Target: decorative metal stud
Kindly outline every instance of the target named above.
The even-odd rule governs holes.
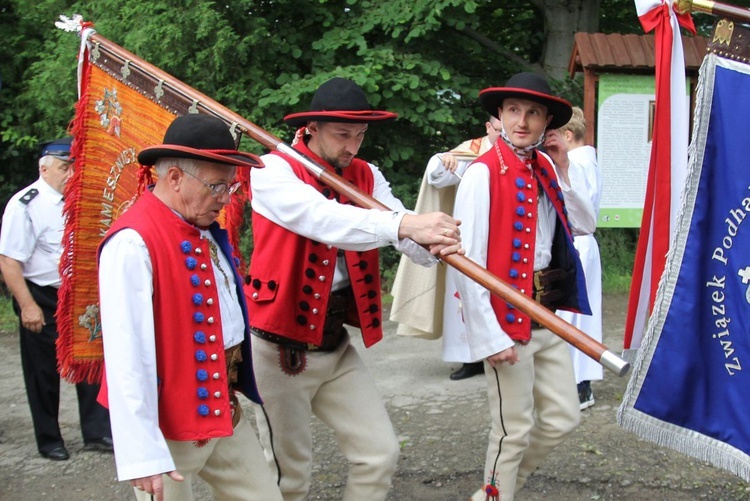
[[[163,87],[164,81],[163,79],[159,79],[157,86],[154,89],[154,95],[156,99],[156,101],[158,101],[163,97],[164,93]]]
[[[130,60],[126,60],[124,65],[121,70],[122,77],[123,81],[127,79],[131,72],[130,67],[129,69]]]

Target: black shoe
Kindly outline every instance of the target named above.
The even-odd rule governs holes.
[[[469,378],[484,372],[483,362],[477,362],[473,363],[464,363],[461,368],[454,372],[450,375],[450,379],[455,381]]]
[[[86,441],[82,450],[89,451],[113,452],[113,443],[112,438],[108,437],[101,437],[103,438],[93,439]]]
[[[67,450],[64,446],[59,446],[47,452],[41,452],[40,454],[44,457],[51,460],[56,461],[60,461],[69,459],[69,454]]]

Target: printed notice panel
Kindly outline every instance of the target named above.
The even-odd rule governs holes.
[[[640,227],[645,197],[653,131],[655,101],[654,76],[635,75],[603,74],[599,76],[597,127],[597,154],[603,180],[603,189],[598,227]],[[686,85],[685,99],[689,99],[689,89]]]

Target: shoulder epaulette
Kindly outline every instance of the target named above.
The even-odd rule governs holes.
[[[20,202],[25,205],[27,205],[38,195],[39,191],[39,190],[35,188],[31,188],[20,198]]]

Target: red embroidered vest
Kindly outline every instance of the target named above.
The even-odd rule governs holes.
[[[147,190],[111,227],[99,247],[99,251],[111,236],[122,229],[131,228],[137,231],[147,246],[153,270],[153,302],[159,400],[159,426],[167,440],[192,441],[229,436],[234,432],[228,394],[227,372],[217,289],[214,280],[213,266],[207,241],[200,238],[199,230],[185,221]],[[239,385],[251,400],[261,403],[253,375],[247,328],[242,348],[243,361],[240,368]],[[234,263],[226,234],[215,222],[209,229],[230,262]],[[241,288],[236,287],[245,320],[247,316]],[[106,396],[106,376],[102,384],[102,395]],[[121,333],[104,331],[102,336],[113,336]],[[232,265],[237,285],[242,282]]]
[[[557,222],[553,242],[551,267],[562,268],[571,273],[562,286],[564,297],[562,308],[578,312],[589,312],[583,272],[569,229],[563,195],[558,182],[554,168],[544,156],[535,151],[531,169],[500,139],[494,147],[478,158],[477,163],[487,164],[489,171],[490,195],[489,231],[487,266],[488,270],[531,298],[533,291],[534,262],[537,225],[538,185],[542,188],[554,207],[557,215]],[[529,317],[498,297],[491,295],[491,303],[501,327],[513,339],[523,344],[531,339],[531,325]]]
[[[379,256],[378,249],[363,252],[340,251],[335,247],[300,236],[270,221],[254,211],[252,217],[254,247],[248,276],[245,281],[245,291],[252,326],[302,343],[321,344],[326,311],[331,290],[338,252],[343,252],[357,308],[357,318],[350,321],[361,330],[365,346],[369,347],[382,339],[382,317]],[[341,175],[365,193],[373,194],[374,178],[367,162],[355,158]],[[329,200],[335,198],[335,193],[306,170],[304,166],[286,154],[273,152],[283,158],[302,181],[314,187]],[[321,165],[332,170],[334,169],[310,150],[301,140],[294,148]],[[351,202],[341,195],[339,202],[343,204]]]

